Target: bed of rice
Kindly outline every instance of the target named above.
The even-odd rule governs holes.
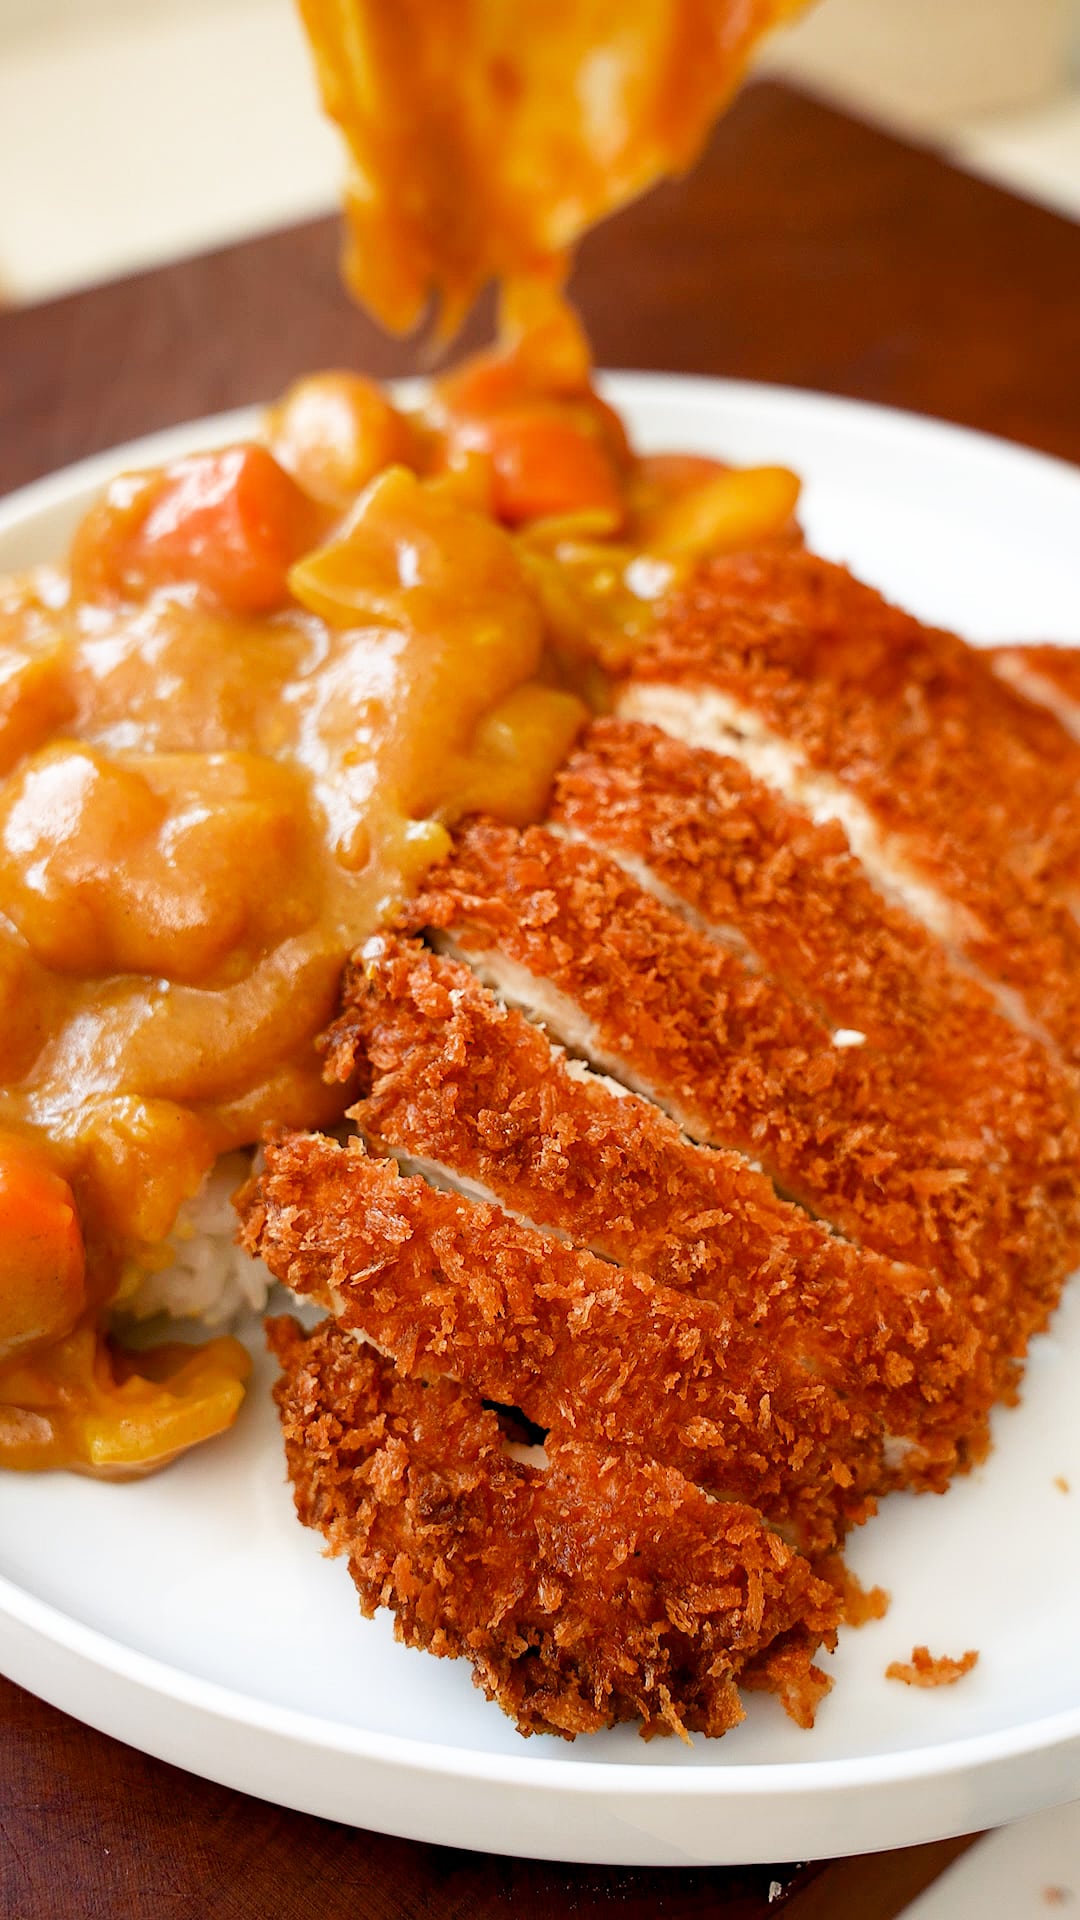
[[[231,1203],[232,1196],[251,1173],[253,1156],[249,1150],[224,1155],[209,1173],[198,1193],[182,1206],[164,1251],[162,1263],[147,1271],[136,1291],[124,1303],[124,1313],[142,1321],[161,1315],[199,1320],[207,1326],[221,1328],[246,1312],[263,1310],[274,1279],[262,1262],[252,1258],[235,1243],[236,1216]]]

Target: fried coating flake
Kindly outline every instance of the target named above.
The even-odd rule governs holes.
[[[910,1686],[932,1688],[953,1685],[974,1668],[979,1658],[978,1650],[968,1650],[958,1659],[947,1656],[932,1656],[924,1644],[913,1649],[910,1663],[895,1661],[885,1669],[886,1677]]]

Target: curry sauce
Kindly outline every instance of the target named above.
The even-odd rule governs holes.
[[[256,1137],[266,1118],[313,1125],[329,1115],[312,1041],[331,1010],[342,957],[448,844],[447,824],[465,804],[524,819],[536,811],[582,712],[573,695],[536,683],[544,639],[539,612],[508,538],[490,522],[426,493],[417,478],[398,470],[377,484],[343,537],[297,569],[297,591],[319,601],[321,616],[296,604],[266,618],[232,616],[206,605],[197,589],[159,587],[127,606],[76,599],[57,577],[8,594],[4,651],[15,668],[32,663],[41,725],[15,700],[10,717],[27,744],[0,794],[0,905],[4,999],[2,1124],[45,1130],[79,1189],[80,1211],[97,1239],[126,1246],[158,1240],[218,1152]],[[133,1184],[129,1162],[143,1140],[146,1164]],[[464,590],[450,593],[451,568]]]
[[[163,1262],[177,1213],[224,1151],[256,1142],[267,1125],[321,1127],[340,1119],[349,1093],[323,1083],[316,1040],[334,1012],[343,961],[448,850],[453,823],[473,812],[520,824],[542,817],[552,779],[589,708],[605,701],[605,674],[648,627],[654,601],[704,551],[793,537],[798,482],[782,468],[740,472],[698,457],[635,457],[619,418],[595,391],[581,328],[540,279],[508,298],[501,347],[445,374],[411,413],[355,373],[322,374],[299,384],[268,414],[262,440],[191,455],[159,471],[121,475],[85,516],[64,569],[45,569],[0,587],[0,1465],[29,1468],[63,1465],[108,1476],[149,1470],[232,1423],[250,1363],[236,1340],[126,1354],[109,1329],[147,1272]]]
[[[806,0],[605,0],[397,0],[299,0],[327,113],[340,125],[348,148],[345,273],[351,289],[388,327],[402,332],[418,323],[432,295],[441,303],[442,332],[451,335],[485,282],[562,276],[572,247],[591,226],[664,176],[690,167],[720,109],[733,94],[760,39]]]

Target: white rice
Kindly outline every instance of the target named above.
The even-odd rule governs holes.
[[[265,1265],[235,1244],[237,1217],[231,1203],[232,1196],[252,1171],[253,1153],[246,1151],[224,1155],[211,1170],[197,1194],[182,1205],[172,1231],[162,1250],[162,1263],[146,1273],[134,1293],[122,1303],[124,1313],[142,1321],[161,1314],[199,1320],[209,1327],[225,1327],[245,1311],[262,1311],[275,1280]]]

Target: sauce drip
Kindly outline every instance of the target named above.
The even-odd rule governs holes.
[[[418,323],[432,294],[442,302],[441,331],[452,334],[484,283],[546,274],[561,277],[569,250],[593,224],[664,177],[692,165],[715,118],[737,87],[758,41],[806,0],[573,0],[299,0],[326,111],[340,126],[348,147],[346,278],[353,293],[389,328],[403,332]]]

